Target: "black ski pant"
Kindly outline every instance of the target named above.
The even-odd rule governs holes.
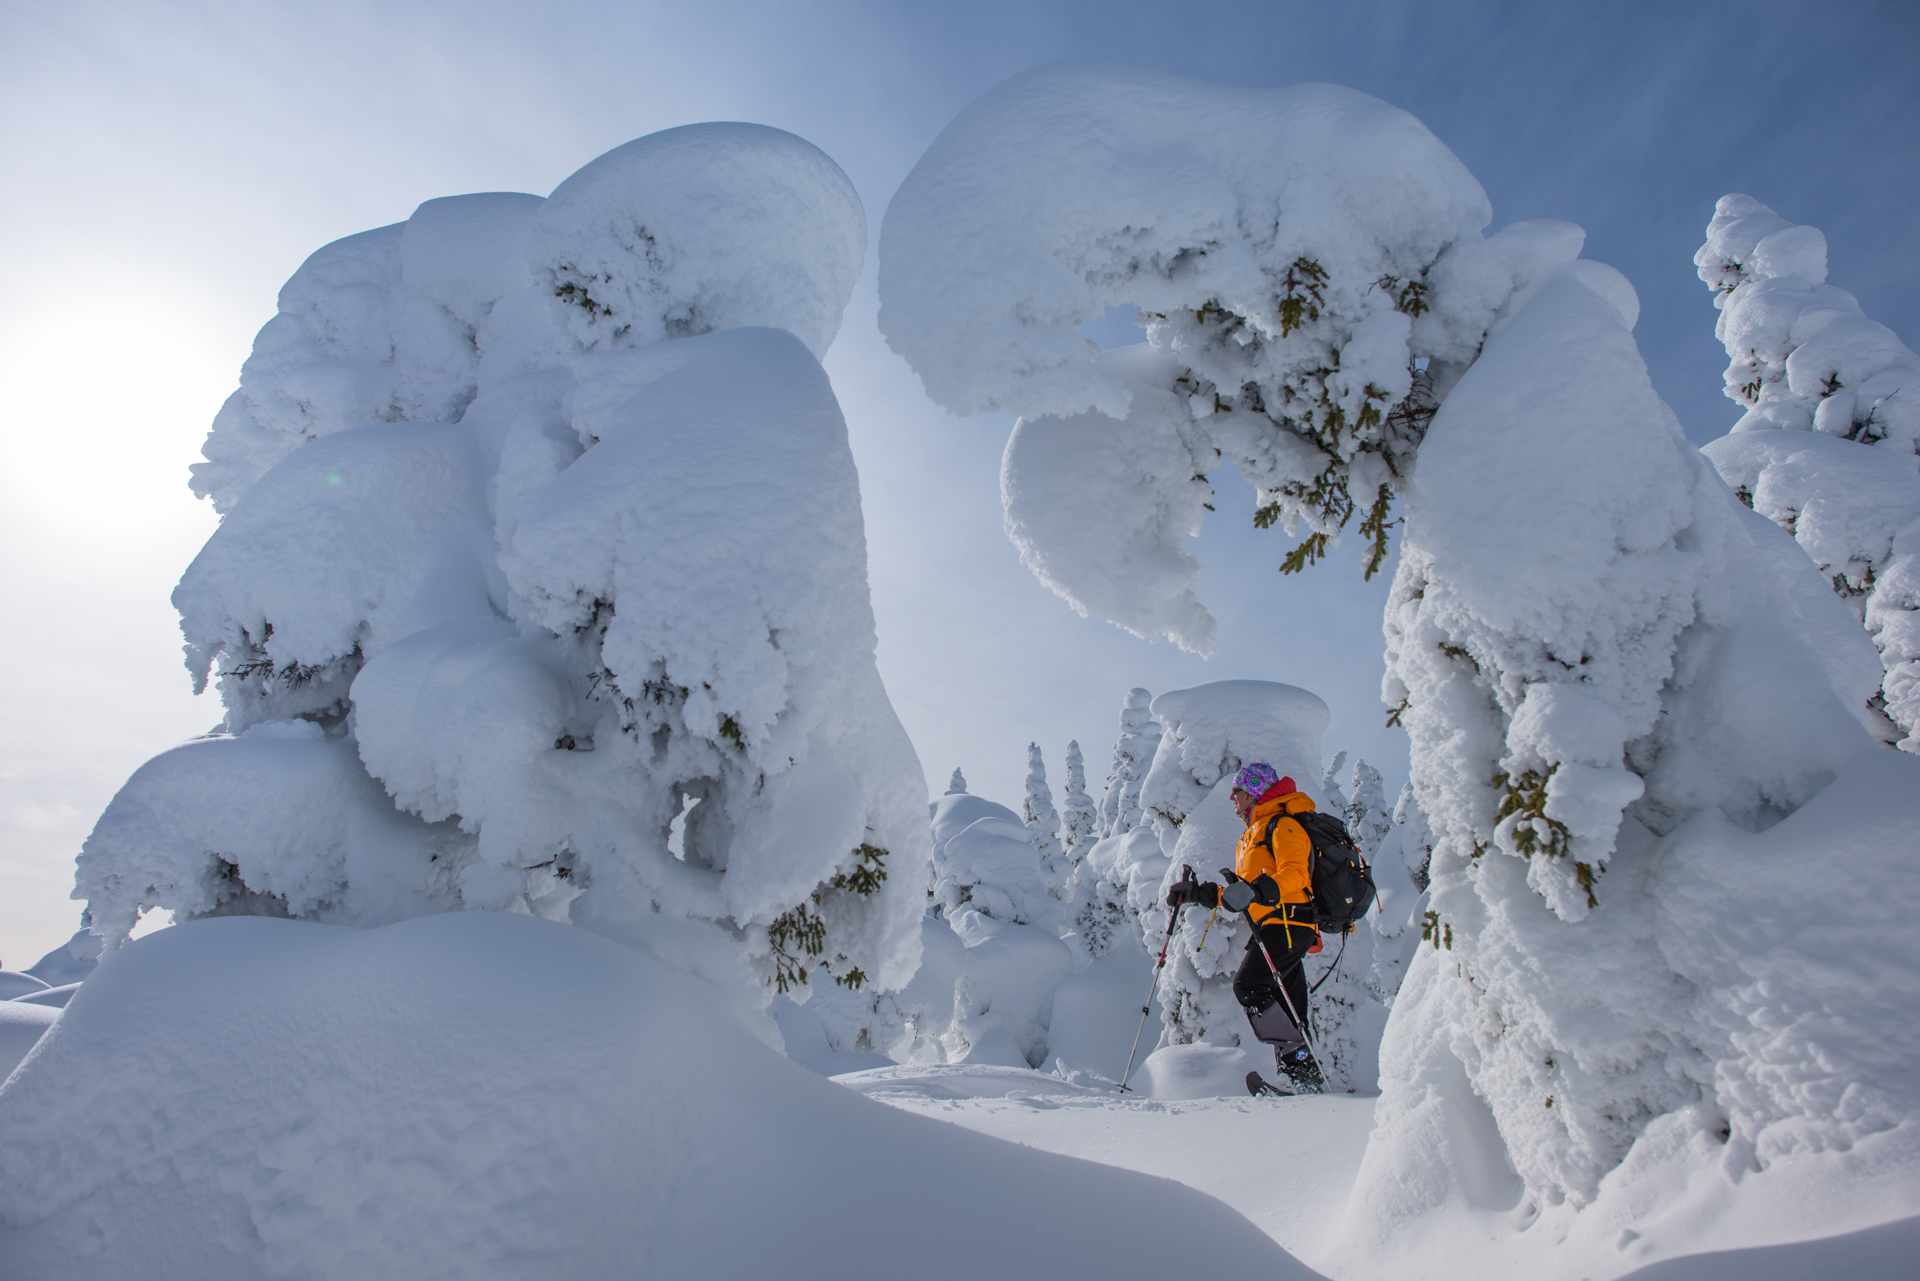
[[[1307,1037],[1287,1013],[1286,1002],[1279,1001],[1276,980],[1303,1021],[1310,1020],[1307,985],[1302,960],[1318,938],[1317,930],[1296,924],[1271,924],[1260,927],[1259,936],[1279,973],[1270,970],[1259,946],[1249,938],[1246,955],[1235,976],[1232,990],[1246,1012],[1258,1040],[1275,1045],[1277,1057],[1305,1045]],[[1310,1025],[1304,1031],[1310,1036]]]

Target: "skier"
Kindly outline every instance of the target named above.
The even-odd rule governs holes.
[[[1310,876],[1311,842],[1303,827],[1289,816],[1314,810],[1314,802],[1268,763],[1258,762],[1244,766],[1235,777],[1231,799],[1246,827],[1239,841],[1232,878],[1253,887],[1253,903],[1245,909],[1256,930],[1232,985],[1258,1040],[1274,1045],[1276,1063],[1298,1093],[1319,1092],[1326,1082],[1311,1052],[1307,986],[1302,963],[1305,954],[1320,951]],[[1189,874],[1169,892],[1169,904],[1192,902],[1211,909],[1221,904],[1222,887],[1212,882],[1199,883]],[[1247,891],[1227,897],[1230,909]]]

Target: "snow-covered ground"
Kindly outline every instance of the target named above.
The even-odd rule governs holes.
[[[1173,1179],[1226,1203],[1300,1260],[1331,1278],[1386,1277],[1451,1281],[1491,1277],[1584,1278],[1597,1281],[1629,1276],[1647,1281],[1790,1281],[1813,1277],[1910,1278],[1920,1246],[1920,1216],[1813,1241],[1744,1248],[1726,1242],[1741,1239],[1697,1206],[1667,1217],[1658,1233],[1621,1230],[1608,1241],[1586,1240],[1539,1227],[1514,1211],[1464,1216],[1391,1265],[1356,1269],[1341,1261],[1345,1209],[1373,1123],[1375,1096],[1309,1096],[1274,1100],[1230,1097],[1172,1100],[1118,1096],[1109,1089],[1078,1087],[1040,1072],[964,1065],[866,1070],[835,1078],[850,1089],[898,1108],[1031,1148]],[[1741,1230],[1764,1238],[1764,1210],[1741,1216]]]
[[[851,1089],[899,1108],[1022,1145],[1173,1179],[1227,1203],[1297,1258],[1311,1264],[1327,1250],[1329,1234],[1335,1231],[1372,1124],[1373,1098],[1347,1095],[1266,1099],[1231,1097],[1172,1100],[1117,1096],[1111,1089],[1076,1088],[1037,1072],[956,1064],[948,1067],[876,1069],[836,1078]]]

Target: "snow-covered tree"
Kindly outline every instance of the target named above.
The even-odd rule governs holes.
[[[1371,863],[1394,822],[1385,804],[1382,775],[1361,759],[1354,762],[1350,778],[1352,796],[1344,808],[1344,817],[1349,830],[1361,851]]]
[[[1344,822],[1349,801],[1339,781],[1339,775],[1346,762],[1347,753],[1343,751],[1335,754],[1323,772],[1316,797],[1317,808],[1341,817]]]
[[[1863,635],[1783,533],[1739,505],[1654,393],[1630,334],[1638,304],[1622,277],[1597,264],[1577,262],[1543,280],[1498,328],[1442,409],[1423,447],[1388,615],[1387,697],[1412,736],[1412,783],[1433,832],[1427,938],[1399,996],[1383,1057],[1383,1119],[1462,1105],[1439,1084],[1436,1055],[1447,1054],[1491,1112],[1512,1164],[1537,1197],[1582,1205],[1656,1116],[1727,1116],[1735,1101],[1716,1095],[1709,1038],[1687,1002],[1691,967],[1661,947],[1659,877],[1675,874],[1659,840],[1708,807],[1750,830],[1773,824],[1825,787],[1849,758],[1870,745],[1865,704],[1879,676]],[[1447,1159],[1380,1140],[1361,1179],[1360,1204],[1404,1185],[1407,1164]]]
[[[1084,759],[1076,739],[1069,742],[1066,755],[1066,783],[1063,795],[1062,840],[1069,859],[1076,867],[1084,857],[1087,849],[1097,837],[1097,815],[1094,803],[1086,790]]]
[[[1055,917],[1046,874],[1021,815],[982,797],[962,794],[943,798],[934,804],[932,830],[933,897],[945,917],[951,921],[964,911],[977,912],[995,921],[1052,926]]]
[[[188,916],[243,911],[367,925],[456,908],[532,912],[632,941],[680,929],[659,951],[750,992],[828,975],[843,984],[904,982],[916,964],[927,844],[923,778],[877,674],[857,476],[838,405],[820,363],[861,266],[866,223],[854,189],[832,160],[799,138],[764,126],[713,123],[665,131],[613,149],[541,197],[497,194],[430,200],[408,222],[327,245],[295,273],[213,429],[194,482],[226,515],[175,593],[196,681],[217,681],[227,712],[222,730],[143,765],[109,806],[81,854],[78,882],[98,934],[115,945],[148,906]]]
[[[1655,395],[1631,337],[1639,299],[1617,271],[1579,257],[1585,233],[1566,222],[1524,222],[1482,239],[1491,212],[1477,183],[1417,120],[1337,87],[1231,90],[1130,68],[1080,63],[1037,67],[988,92],[939,136],[896,195],[881,236],[882,329],[944,406],[1021,413],[1002,465],[1009,530],[1030,568],[1078,608],[1205,653],[1216,628],[1193,594],[1200,568],[1184,544],[1205,515],[1209,472],[1230,461],[1262,492],[1262,519],[1306,529],[1286,568],[1310,562],[1356,513],[1376,567],[1387,549],[1389,502],[1403,492],[1405,528],[1387,620],[1386,704],[1412,737],[1411,783],[1432,834],[1427,937],[1395,1002],[1382,1055],[1381,1117],[1352,1202],[1354,1241],[1394,1230],[1489,1169],[1514,1168],[1539,1204],[1580,1206],[1644,1134],[1655,1163],[1698,1141],[1790,1152],[1857,1133],[1825,1103],[1772,1085],[1799,1072],[1835,1087],[1847,1062],[1872,1076],[1875,1117],[1898,1111],[1889,1070],[1860,1049],[1872,1032],[1839,1019],[1777,1050],[1726,1031],[1791,1012],[1737,973],[1799,964],[1755,934],[1696,947],[1711,898],[1669,899],[1659,889],[1728,862],[1694,837],[1722,822],[1755,831],[1792,814],[1873,742],[1868,705],[1882,674],[1868,638],[1778,526],[1742,508]],[[1146,316],[1150,344],[1100,353],[1072,328],[1124,303]],[[1869,866],[1864,845],[1826,847],[1823,865]],[[1770,864],[1762,882],[1791,900]]]
[[[1413,785],[1410,781],[1404,785],[1393,810],[1393,823],[1401,858],[1409,877],[1420,892],[1424,893],[1428,886],[1430,864],[1434,841],[1431,829],[1418,803]]]
[[[1434,410],[1475,354],[1496,310],[1546,262],[1577,256],[1581,234],[1566,223],[1522,223],[1487,241],[1479,233],[1492,216],[1484,192],[1455,157],[1414,117],[1358,92],[1318,83],[1273,90],[1232,89],[1111,63],[1055,63],[1014,76],[973,103],[936,139],[894,196],[881,232],[880,327],[939,403],[959,414],[1000,408],[1022,415],[1004,457],[1002,481],[1009,533],[1035,574],[1078,609],[1202,653],[1212,652],[1218,626],[1193,594],[1201,566],[1184,548],[1209,509],[1209,473],[1231,463],[1260,491],[1256,522],[1303,535],[1282,566],[1298,570],[1328,552],[1357,515],[1370,574],[1385,562],[1395,497]],[[1138,307],[1151,343],[1101,353],[1073,328],[1127,303]]]
[[[904,1063],[966,1062],[1039,1067],[1046,1063],[1054,991],[1074,968],[1075,954],[1058,936],[1058,915],[1020,815],[983,797],[961,792],[944,795],[931,806],[933,906],[921,923],[921,965],[908,982],[889,990],[822,988],[807,1003],[833,1047],[842,1051],[878,1051]]]
[[[949,796],[967,794],[967,783],[960,768],[956,767],[951,775],[948,788],[945,794]]]
[[[1730,357],[1725,394],[1747,410],[1728,436],[1709,444],[1704,451],[1742,500],[1791,534],[1871,634],[1887,672],[1874,703],[1891,719],[1904,750],[1920,750],[1920,505],[1920,358],[1885,327],[1864,316],[1852,295],[1827,284],[1827,245],[1819,229],[1791,223],[1748,195],[1721,198],[1695,261],[1721,312],[1715,331]]]
[[[1403,788],[1397,808],[1402,817],[1398,821],[1387,811],[1380,773],[1362,760],[1356,762],[1349,777],[1354,793],[1345,810],[1346,823],[1357,844],[1371,864],[1376,893],[1375,906],[1365,919],[1366,928],[1372,933],[1370,962],[1361,978],[1371,997],[1389,1007],[1393,1004],[1419,939],[1417,914],[1425,887],[1425,869],[1428,852],[1424,828],[1410,787]]]
[[[1113,762],[1099,808],[1100,834],[1104,837],[1118,836],[1132,830],[1142,819],[1139,801],[1140,787],[1154,756],[1162,731],[1150,710],[1152,697],[1149,691],[1137,687],[1129,691],[1121,711],[1119,734],[1114,747]]]
[[[1066,908],[1078,957],[1085,964],[1109,954],[1115,946],[1130,946],[1138,936],[1138,915],[1152,901],[1167,863],[1151,825],[1143,824],[1139,793],[1162,735],[1162,728],[1151,712],[1151,695],[1146,689],[1131,688],[1123,704],[1111,771],[1093,821],[1093,830],[1084,853],[1077,853],[1071,897]]]
[[[1051,895],[1058,900],[1068,895],[1072,869],[1059,838],[1060,819],[1053,802],[1040,747],[1037,743],[1030,743],[1028,750],[1028,772],[1026,780],[1023,818],[1028,840],[1034,847]]]

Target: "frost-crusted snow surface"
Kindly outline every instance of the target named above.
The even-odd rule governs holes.
[[[452,913],[367,932],[258,918],[197,922],[161,932],[108,959],[0,1096],[0,1252],[13,1274],[38,1278],[428,1278],[819,1275],[891,1278],[910,1257],[919,1276],[974,1277],[976,1254],[932,1249],[958,1205],[992,1226],[1008,1276],[1175,1274],[1191,1247],[1128,1211],[1152,1203],[1202,1235],[1222,1265],[1249,1275],[1310,1275],[1250,1224],[1217,1202],[1172,1182],[1012,1147],[882,1108],[779,1058],[769,1021],[653,959],[585,933],[522,917]]]
[[[1722,313],[1715,330],[1728,352],[1726,395],[1747,410],[1728,436],[1709,445],[1705,452],[1745,502],[1792,534],[1872,635],[1886,670],[1880,701],[1906,751],[1920,750],[1920,457],[1920,356],[1861,312],[1853,296],[1826,283],[1826,241],[1816,228],[1790,223],[1747,195],[1722,197],[1695,260]]]
[[[864,254],[865,218],[846,176],[810,143],[765,126],[712,123],[647,136],[589,163],[547,199],[486,195],[427,202],[409,223],[327,247],[297,273],[242,380],[253,436],[217,422],[208,455],[252,441],[215,489],[226,518],[175,592],[196,679],[216,679],[228,711],[223,734],[159,757],[131,780],[87,845],[78,882],[98,935],[117,944],[142,909],[268,913],[366,926],[457,908],[529,912],[635,940],[689,918],[712,927],[684,949],[689,967],[723,981],[751,981],[729,953],[781,991],[817,978],[902,984],[915,967],[925,854],[924,781],[876,671],[858,482],[839,406],[817,356],[832,338]],[[326,401],[301,390],[321,373],[384,389],[412,377],[421,326],[451,336],[453,392]]]
[[[1388,620],[1387,702],[1401,705],[1413,742],[1413,785],[1434,837],[1427,942],[1398,999],[1382,1052],[1382,1125],[1359,1182],[1355,1220],[1374,1241],[1405,1231],[1430,1204],[1592,1205],[1622,1162],[1684,1162],[1687,1143],[1731,1125],[1728,1153],[1754,1139],[1734,1082],[1773,1072],[1763,1043],[1726,1036],[1698,1012],[1705,985],[1792,947],[1778,936],[1730,935],[1711,966],[1674,948],[1727,919],[1731,884],[1681,906],[1670,887],[1703,854],[1673,830],[1716,811],[1737,830],[1764,831],[1820,793],[1873,746],[1865,700],[1877,676],[1862,651],[1828,643],[1846,632],[1844,611],[1781,532],[1742,508],[1684,438],[1648,383],[1609,269],[1582,262],[1545,280],[1455,388],[1422,448]],[[1769,885],[1782,906],[1808,903],[1810,859],[1831,861],[1817,884],[1878,885],[1881,879],[1798,814],[1798,880]],[[1830,1146],[1853,1141],[1831,1098],[1788,1092],[1771,1105]],[[1845,1049],[1853,1030],[1786,1050],[1790,1076],[1834,1054],[1872,1081],[1883,1069]],[[1841,951],[1898,944],[1847,937]]]

